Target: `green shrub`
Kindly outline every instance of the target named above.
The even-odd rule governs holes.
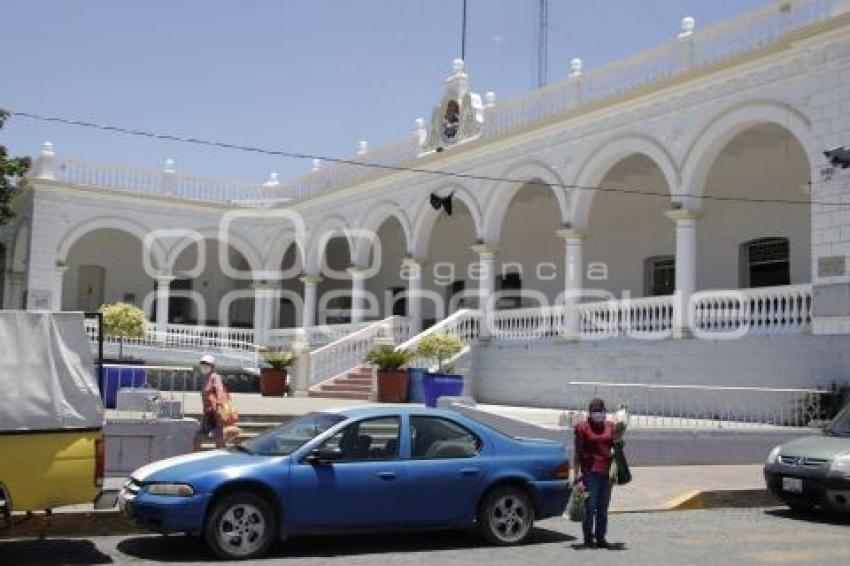
[[[455,335],[447,333],[433,333],[422,339],[417,346],[417,354],[424,358],[438,360],[439,371],[442,372],[444,362],[449,360],[455,356],[464,348],[465,344],[460,338]]]
[[[144,338],[147,325],[147,321],[144,312],[134,305],[125,303],[116,303],[112,304],[103,305],[100,310],[103,315],[103,331],[105,336],[116,338]]]
[[[380,371],[388,371],[397,370],[408,364],[412,358],[412,354],[407,351],[396,350],[394,346],[379,346],[371,350],[367,357],[367,361],[376,366]]]
[[[279,348],[265,348],[260,351],[264,361],[272,368],[282,371],[289,367],[295,361],[295,355],[293,352]]]

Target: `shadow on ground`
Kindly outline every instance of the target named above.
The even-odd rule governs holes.
[[[91,541],[79,539],[52,539],[46,540],[33,539],[29,540],[0,541],[0,562],[5,566],[34,565],[89,565],[112,564],[112,559],[107,555],[102,553]]]
[[[270,560],[281,558],[322,558],[368,554],[399,553],[480,548],[488,546],[476,532],[448,532],[435,532],[394,533],[298,537],[276,546],[266,558]],[[141,559],[165,562],[193,562],[211,558],[211,554],[198,538],[181,536],[146,536],[127,539],[118,544],[118,550],[126,555]],[[574,537],[556,531],[536,527],[529,545],[560,543],[575,541]]]
[[[816,510],[808,511],[794,511],[787,508],[767,509],[765,513],[774,517],[802,521],[815,524],[838,525],[850,525],[850,514],[846,513],[842,514],[835,512],[820,511]]]

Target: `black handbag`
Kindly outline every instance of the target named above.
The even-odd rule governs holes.
[[[614,454],[613,454],[616,465],[616,480],[617,485],[625,485],[631,482],[632,477],[625,454],[622,441],[618,441],[614,443]]]

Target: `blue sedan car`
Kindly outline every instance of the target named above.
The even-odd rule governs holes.
[[[534,520],[562,514],[569,496],[569,459],[566,449],[557,442],[512,438],[456,412],[399,406],[367,406],[332,412],[313,413],[276,428],[234,448],[187,455],[156,462],[133,472],[118,500],[122,511],[142,527],[161,532],[199,533],[220,558],[248,559],[264,554],[275,541],[303,533],[341,531],[478,527],[486,540],[499,545],[521,544],[528,539]]]

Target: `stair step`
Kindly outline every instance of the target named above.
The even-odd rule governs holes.
[[[358,378],[342,377],[334,380],[333,383],[341,384],[362,385],[371,386],[372,382],[371,378]]]
[[[360,392],[367,393],[371,392],[372,388],[369,386],[356,386],[341,384],[331,383],[333,384],[321,385],[318,390],[331,392],[334,391],[353,392],[356,393]]]
[[[308,397],[319,398],[344,399],[361,400],[369,400],[370,397],[370,393],[357,393],[333,391],[315,391],[315,390],[308,393]]]

